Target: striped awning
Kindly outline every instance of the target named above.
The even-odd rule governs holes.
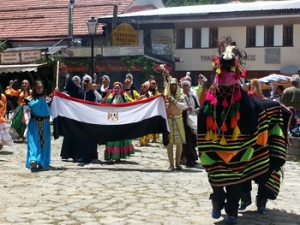
[[[42,66],[47,64],[18,64],[16,65],[0,65],[0,73],[6,73],[23,72],[31,72],[29,71],[37,72],[38,67]]]

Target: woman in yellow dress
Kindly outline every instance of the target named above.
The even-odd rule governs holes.
[[[5,96],[2,92],[2,88],[0,88],[0,151],[3,147],[3,145],[13,146],[13,141],[9,133],[9,128],[7,124],[6,123],[5,117],[6,111],[7,101]]]

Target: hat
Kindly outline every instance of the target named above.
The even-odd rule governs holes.
[[[172,78],[171,77],[170,84],[178,84],[178,80],[176,78]]]
[[[192,80],[190,76],[186,76],[185,75],[184,80],[187,80],[191,82]]]
[[[92,79],[91,76],[87,75],[85,75],[82,80],[83,80],[83,82],[87,81],[88,79],[89,83],[92,83]]]
[[[200,74],[199,73],[199,78],[201,78],[205,83],[207,80],[207,79],[204,75]]]
[[[108,81],[109,83],[110,81],[110,77],[109,79],[108,75],[103,75],[102,78],[106,78]]]
[[[291,77],[291,82],[294,82],[299,83],[300,81],[300,76],[297,74],[293,74]]]
[[[181,87],[185,86],[183,85],[188,85],[190,87],[191,86],[191,82],[187,80],[185,80],[181,82]]]
[[[190,72],[186,72],[186,76],[190,76]]]

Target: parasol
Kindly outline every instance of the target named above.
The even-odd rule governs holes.
[[[271,74],[269,75],[258,79],[262,87],[262,91],[263,90],[271,89],[271,87],[270,83],[274,83],[275,88],[280,85],[282,85],[284,88],[292,86],[291,85],[291,77],[289,76],[277,74]],[[245,88],[247,88],[250,84],[251,83],[246,83],[242,86]]]

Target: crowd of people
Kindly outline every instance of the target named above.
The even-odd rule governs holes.
[[[242,90],[239,78],[244,77],[246,72],[243,68],[241,62],[246,56],[234,45],[237,45],[229,38],[220,41],[217,56],[213,58],[213,68],[216,73],[213,83],[209,89],[205,90],[204,85],[207,80],[203,75],[199,74],[197,87],[192,88],[192,80],[189,72],[179,80],[171,76],[169,71],[163,69],[164,87],[163,94],[166,100],[166,111],[169,128],[169,143],[166,147],[169,164],[168,171],[183,170],[182,165],[193,167],[200,163],[206,169],[213,192],[210,196],[213,208],[211,214],[212,218],[220,218],[222,209],[225,208],[229,224],[237,224],[238,209],[245,210],[251,203],[252,179],[258,184],[257,203],[257,211],[262,214],[266,212],[266,204],[268,199],[276,199],[279,191],[280,181],[280,173],[285,162],[285,150],[288,143],[288,136],[286,132],[293,110],[296,117],[300,116],[300,102],[299,75],[295,74],[291,78],[292,87],[286,88],[272,84],[272,93],[270,99],[266,99],[262,92],[258,79],[252,79],[249,92]],[[9,105],[7,99],[17,98],[17,105],[11,118],[11,129],[15,130],[23,141],[27,141],[27,152],[26,167],[32,170],[48,167],[51,163],[50,104],[52,99],[46,95],[43,82],[37,79],[31,91],[28,80],[23,80],[20,89],[14,89],[11,82],[5,92],[1,93],[0,108],[0,126],[1,130],[0,149],[5,145],[11,146],[13,142],[5,119]],[[153,76],[143,83],[139,90],[133,85],[133,74],[127,74],[123,82],[116,81],[112,85],[109,75],[101,76],[101,83],[97,84],[97,76],[92,77],[86,74],[82,78],[76,75],[72,77],[68,73],[66,65],[61,64],[60,69],[66,74],[64,93],[74,98],[101,104],[121,104],[127,102],[138,101],[159,95],[156,82]],[[74,162],[89,163],[98,158],[97,145],[105,143],[104,160],[116,163],[134,154],[134,147],[131,140],[122,140],[110,142],[103,140],[90,140],[64,136],[60,157],[64,160],[72,159]],[[157,142],[160,134],[150,134],[139,138],[141,146],[147,146],[150,141]],[[173,149],[176,145],[175,160]],[[290,107],[291,111],[286,108]]]

